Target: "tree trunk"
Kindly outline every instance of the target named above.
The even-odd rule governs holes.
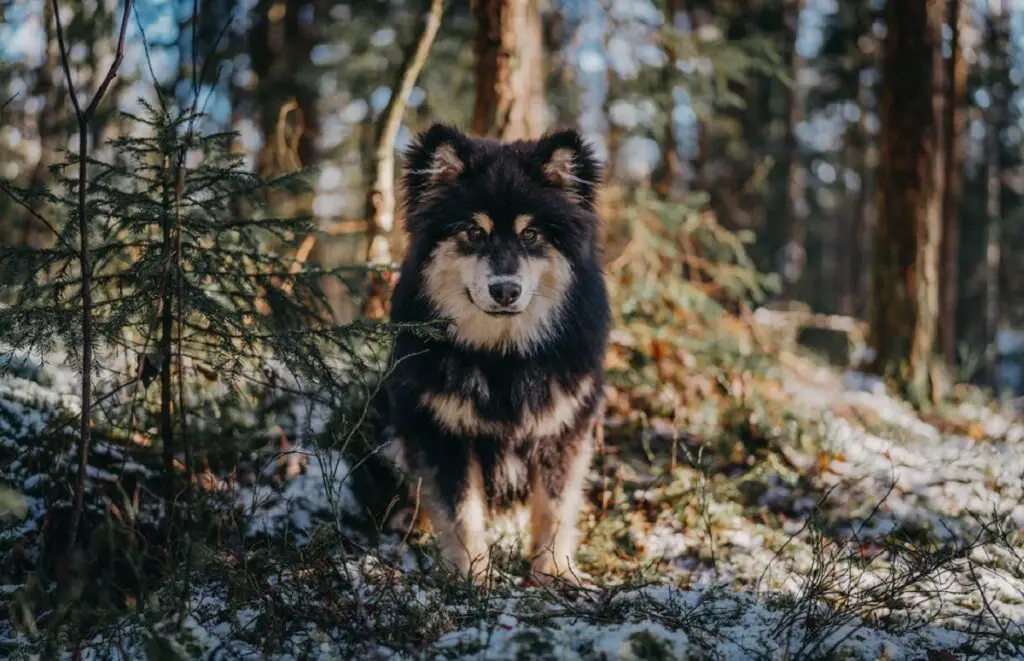
[[[796,47],[800,16],[806,0],[788,0],[785,13],[786,41],[790,50],[789,70],[792,84],[789,94],[785,141],[786,187],[784,215],[787,224],[782,273],[784,278],[786,298],[797,299],[799,283],[806,265],[806,249],[808,206],[806,195],[806,172],[801,156],[796,131],[798,125],[805,117],[805,97],[798,80],[805,64]]]
[[[303,76],[296,76],[296,70],[308,66],[312,49],[318,38],[316,22],[306,25],[301,18],[307,4],[296,0],[285,0],[268,6],[259,14],[250,35],[252,67],[260,83],[258,102],[267,153],[260,156],[273,162],[273,149],[280,147],[275,142],[281,107],[293,98],[301,113],[302,123],[295,128],[301,132],[296,143],[296,155],[302,166],[311,166],[315,161],[315,140],[319,130],[319,115],[317,111],[318,88]],[[262,163],[268,170],[267,176],[278,174],[284,169],[278,164]],[[314,9],[323,9],[315,2]]]
[[[861,319],[869,319],[872,282],[872,266],[874,262],[874,242],[877,226],[877,189],[878,145],[870,130],[869,120],[873,109],[874,89],[866,77],[861,76],[858,91],[859,122],[857,128],[858,148],[858,168],[861,178],[856,220],[857,226],[855,237],[857,259],[854,266],[857,280],[856,313]],[[869,24],[866,34],[870,40],[871,54],[869,67],[878,70],[880,66],[882,44],[872,36]]]
[[[550,111],[549,118],[551,123],[558,126],[578,126],[582,108],[581,104],[583,89],[578,78],[578,72],[568,56],[568,50],[580,42],[579,32],[566,16],[565,8],[556,3],[550,3],[555,6],[545,14],[543,24],[543,49],[547,60],[545,72],[548,105]]]
[[[547,112],[544,83],[546,78],[543,57],[543,24],[538,0],[476,0],[474,10],[477,28],[475,38],[476,66],[476,101],[474,113],[473,130],[475,134],[493,136],[503,140],[510,140],[539,137],[547,127]]]
[[[164,271],[166,279],[161,300],[161,332],[159,342],[160,368],[160,431],[164,476],[164,493],[166,512],[164,533],[168,542],[172,535],[177,503],[177,485],[175,463],[175,452],[173,414],[172,363],[173,358],[174,292],[175,288],[171,284],[170,266],[173,262],[174,236],[174,219],[167,210],[171,208],[172,200],[172,184],[167,181],[172,176],[170,172],[171,165],[168,160],[164,165],[164,171],[160,173],[165,180],[161,207],[165,212],[160,219],[162,227],[162,258],[167,266]]]
[[[673,91],[677,59],[677,54],[671,39],[665,39],[663,45],[667,60],[661,71],[661,81],[663,93],[667,92],[668,106],[660,110],[664,118],[663,134],[661,138],[661,159],[652,177],[654,188],[660,196],[667,199],[678,197],[680,192],[679,185],[682,179],[682,165],[678,150],[679,142],[676,134],[673,113],[675,103]],[[677,18],[685,9],[683,0],[668,0],[665,19],[666,30],[672,31],[675,27]]]
[[[836,313],[852,317],[854,311],[855,282],[856,272],[852,269],[856,259],[856,247],[851,240],[857,233],[857,203],[858,193],[851,193],[840,174],[842,195],[839,208],[836,213],[835,252],[836,257],[835,296]],[[856,165],[855,147],[847,146],[842,150],[839,164],[841,172]]]
[[[938,307],[938,267],[942,223],[941,208],[944,172],[941,123],[941,90],[936,90],[943,66],[941,43],[945,4],[940,0],[904,0],[886,3],[885,16],[887,28],[883,57],[882,127],[875,268],[873,273],[871,342],[876,352],[874,370],[895,380],[912,402],[923,407],[932,399],[933,387],[930,371],[935,342]]]
[[[946,77],[947,93],[945,112],[945,186],[943,204],[943,230],[941,282],[941,309],[939,323],[942,350],[946,363],[951,366],[956,365],[956,343],[957,339],[956,320],[958,297],[960,230],[960,208],[963,185],[963,148],[961,138],[965,121],[965,94],[967,79],[967,69],[960,43],[961,24],[963,17],[961,0],[951,0],[948,23],[951,27],[951,55],[947,63]]]
[[[874,242],[877,214],[874,168],[875,149],[867,124],[868,113],[872,112],[867,98],[871,93],[862,82],[859,104],[861,115],[857,128],[857,149],[856,153],[857,167],[860,177],[860,188],[855,211],[855,227],[853,239],[856,244],[854,267],[855,287],[856,292],[854,314],[861,318],[868,318],[870,314],[869,306],[871,287],[871,266],[873,262]]]
[[[689,185],[691,190],[708,192],[709,184],[706,168],[710,153],[711,133],[711,122],[709,118],[697,116],[696,137],[697,141],[696,150],[691,166],[692,170],[692,179]],[[705,7],[695,7],[693,3],[689,3],[688,12],[692,29],[695,32],[712,20],[711,12]]]
[[[991,99],[986,118],[987,130],[986,141],[987,163],[986,209],[987,221],[985,261],[985,303],[984,324],[986,345],[984,367],[985,382],[992,387],[997,385],[997,354],[995,344],[1000,318],[1000,293],[999,280],[1002,257],[1002,198],[1003,194],[1002,177],[1002,150],[1000,139],[1006,129],[1009,98],[1007,87],[1008,78],[1009,18],[1003,0],[989,0],[987,48],[989,58],[988,83]]]
[[[621,85],[613,68],[609,65],[605,72],[607,87],[605,97],[602,104],[602,113],[607,123],[605,180],[611,182],[617,182],[619,178],[619,160],[623,139],[623,130],[612,121],[610,109],[615,100],[619,98]]]
[[[60,120],[63,115],[62,111],[64,96],[60,87],[55,84],[54,77],[59,70],[60,54],[54,34],[54,16],[52,2],[43,2],[44,57],[40,67],[35,71],[37,78],[35,94],[44,101],[37,114],[37,126],[40,148],[39,158],[32,172],[30,181],[33,186],[44,186],[49,178],[49,167],[57,151],[61,130]],[[22,243],[27,246],[41,248],[50,237],[45,228],[31,215],[26,217]],[[40,215],[43,211],[41,202],[33,202],[32,210]]]

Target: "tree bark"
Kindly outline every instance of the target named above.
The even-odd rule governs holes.
[[[160,433],[162,445],[162,456],[166,513],[164,524],[165,539],[169,542],[172,537],[177,507],[177,485],[175,465],[175,447],[173,413],[172,365],[174,341],[174,288],[171,283],[171,266],[174,262],[174,220],[168,212],[161,218],[162,242],[162,258],[164,262],[164,282],[161,300],[161,333],[159,341],[160,367]],[[162,206],[165,211],[171,208],[172,185],[169,181],[172,165],[168,159],[161,174],[165,177]]]
[[[581,38],[580,33],[566,16],[565,8],[556,3],[550,3],[555,6],[545,13],[543,23],[543,49],[546,61],[545,73],[549,116],[549,123],[559,126],[578,126],[581,111],[581,97],[583,89],[578,78],[578,72],[568,56],[568,50],[579,45]]]
[[[37,114],[37,127],[40,146],[40,155],[31,175],[31,184],[41,186],[49,179],[49,167],[58,146],[62,113],[63,95],[59,86],[55,84],[54,76],[58,69],[60,56],[53,30],[54,20],[53,5],[49,2],[43,2],[44,56],[40,67],[35,71],[37,78],[35,94],[43,99],[43,103]],[[45,227],[41,227],[35,216],[42,213],[42,202],[33,202],[32,209],[35,213],[26,217],[22,243],[27,246],[41,248],[49,237]]]
[[[709,181],[707,173],[707,165],[710,153],[711,139],[711,119],[698,116],[696,130],[697,145],[693,160],[691,164],[692,172],[691,190],[708,192],[709,187]],[[690,3],[687,9],[692,28],[695,32],[712,20],[711,13],[707,7],[693,6],[700,3]]]
[[[942,350],[946,363],[951,366],[956,365],[956,347],[957,337],[956,320],[959,292],[960,207],[963,187],[963,156],[962,135],[965,122],[965,94],[967,79],[967,69],[960,44],[961,24],[963,17],[961,0],[951,0],[948,22],[951,28],[951,52],[946,71],[947,96],[945,111],[945,186],[943,202],[943,224],[941,284],[941,308],[939,323]]]
[[[912,402],[923,407],[933,398],[933,386],[930,369],[934,350],[939,297],[938,270],[942,223],[941,206],[944,174],[941,122],[941,91],[936,88],[942,72],[941,38],[945,4],[940,0],[903,0],[886,3],[885,15],[887,28],[883,57],[882,127],[875,268],[873,274],[871,340],[876,352],[874,370],[895,380]]]
[[[836,228],[833,236],[834,252],[836,257],[835,274],[835,312],[841,315],[850,316],[854,315],[854,302],[856,273],[853,269],[856,257],[856,246],[851,244],[851,238],[856,236],[857,226],[857,193],[851,193],[842,179],[842,196],[839,208],[836,213]],[[856,157],[855,148],[848,145],[842,150],[839,162],[840,172],[856,165]]]
[[[864,76],[860,76],[858,95],[859,119],[857,129],[858,147],[858,168],[861,178],[857,212],[857,227],[855,235],[857,259],[854,266],[857,280],[856,287],[857,294],[856,313],[861,319],[870,319],[871,310],[872,268],[875,253],[874,246],[878,218],[877,197],[879,146],[870,129],[870,116],[873,111],[881,112],[881,108],[875,102],[875,88]],[[883,45],[872,33],[869,19],[864,33],[869,40],[870,56],[868,67],[880,71]]]
[[[505,140],[536,138],[543,134],[548,122],[544,87],[546,70],[543,59],[543,24],[538,0],[476,0],[474,8],[476,23],[475,45],[476,59],[476,100],[474,112],[473,130],[476,134],[496,137]]]
[[[318,87],[295,74],[296,70],[309,62],[312,49],[317,40],[317,24],[304,24],[301,17],[308,3],[297,0],[286,0],[266,5],[257,16],[249,37],[253,72],[258,76],[261,91],[257,98],[265,141],[261,167],[266,170],[265,177],[280,173],[278,164],[273,164],[274,138],[280,114],[280,107],[293,98],[301,112],[302,122],[296,146],[296,154],[302,165],[309,166],[315,162],[316,151],[315,140],[319,132],[319,115],[317,111]],[[314,3],[315,13],[324,13],[319,3]]]
[[[609,64],[605,72],[606,83],[607,87],[605,97],[602,103],[602,113],[607,124],[606,145],[606,158],[605,181],[614,182],[619,180],[619,158],[623,141],[623,130],[611,120],[611,106],[619,97],[621,90],[621,86],[616,73]]]
[[[862,82],[859,92],[860,119],[857,128],[857,168],[860,175],[860,188],[856,210],[854,240],[856,244],[854,270],[856,297],[854,313],[861,318],[868,318],[870,314],[869,306],[871,287],[871,267],[874,251],[874,238],[877,221],[877,197],[875,187],[875,151],[872,137],[868,128],[868,116],[871,111],[869,100],[871,90]]]
[[[1009,79],[1008,53],[1009,19],[1003,0],[989,0],[987,47],[989,59],[988,86],[991,97],[986,119],[987,130],[986,141],[987,163],[986,208],[987,222],[985,260],[985,305],[984,322],[986,347],[984,365],[984,377],[987,384],[993,387],[997,385],[998,357],[995,346],[1000,316],[1000,287],[999,280],[1002,258],[1002,225],[1003,206],[1002,163],[1003,157],[1000,139],[1006,129],[1008,114],[1009,95],[1006,86]]]
[[[807,254],[806,249],[808,205],[806,194],[806,172],[800,152],[796,129],[805,116],[805,103],[804,92],[799,83],[800,74],[804,66],[804,59],[800,56],[796,47],[800,16],[806,0],[788,0],[785,13],[786,39],[790,52],[789,70],[792,86],[789,92],[785,142],[786,188],[784,215],[787,223],[783,273],[786,298],[797,299],[800,280],[805,270]]]
[[[670,39],[664,39],[663,47],[667,60],[661,72],[662,94],[668,96],[668,103],[661,113],[664,117],[664,127],[661,141],[661,156],[658,166],[652,176],[654,188],[661,197],[668,199],[679,195],[679,185],[682,179],[682,165],[679,153],[679,142],[676,134],[673,113],[675,103],[673,91],[677,59],[677,53]],[[674,30],[677,18],[685,9],[683,0],[668,0],[665,19],[665,30]]]

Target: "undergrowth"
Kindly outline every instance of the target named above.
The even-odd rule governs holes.
[[[701,208],[701,200],[669,205],[642,191],[621,203],[622,215],[609,234],[608,276],[618,321],[608,354],[607,419],[580,523],[585,538],[578,560],[591,588],[530,586],[503,527],[492,530],[495,575],[485,588],[469,584],[442,568],[430,535],[412,524],[388,527],[367,502],[385,500],[393,511],[410,505],[409,496],[365,479],[377,453],[367,409],[390,334],[385,327],[355,325],[347,362],[328,364],[338,388],[310,388],[301,371],[259,353],[260,376],[217,385],[197,380],[187,402],[187,429],[195,456],[189,513],[172,544],[163,541],[162,456],[153,416],[160,400],[139,396],[137,426],[118,424],[114,407],[95,428],[87,540],[80,557],[47,550],[69,487],[62,470],[75,449],[73,375],[11,350],[0,386],[0,597],[11,620],[0,627],[0,649],[7,659],[57,658],[59,652],[89,659],[401,658],[764,659],[908,658],[923,653],[978,659],[1020,654],[1024,636],[1010,606],[1024,601],[1024,545],[1010,512],[966,505],[953,512],[928,512],[930,483],[921,482],[917,496],[901,486],[897,459],[860,469],[854,453],[884,442],[897,454],[938,442],[939,432],[883,395],[844,390],[837,375],[755,321],[751,311],[777,284],[755,271],[743,248],[748,237],[728,232]],[[1015,486],[997,484],[1010,498]]]

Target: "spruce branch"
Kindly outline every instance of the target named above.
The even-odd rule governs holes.
[[[43,224],[50,232],[54,234],[61,243],[65,243],[63,237],[57,229],[43,216],[9,187],[6,182],[0,180],[0,191],[3,191],[9,198],[28,212],[37,220]]]

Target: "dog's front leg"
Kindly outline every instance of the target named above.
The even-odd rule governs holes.
[[[476,459],[471,458],[457,466],[453,463],[443,467],[435,467],[429,479],[424,479],[423,505],[431,519],[443,555],[462,576],[471,576],[475,581],[486,578],[489,568],[489,553],[485,538],[486,503],[481,468]],[[457,458],[451,457],[446,461],[455,462]]]
[[[533,471],[530,500],[532,543],[532,572],[538,580],[547,581],[554,576],[576,581],[578,576],[574,560],[578,542],[578,516],[582,505],[584,485],[593,453],[593,435],[587,432],[577,442],[559,453],[542,454]]]

